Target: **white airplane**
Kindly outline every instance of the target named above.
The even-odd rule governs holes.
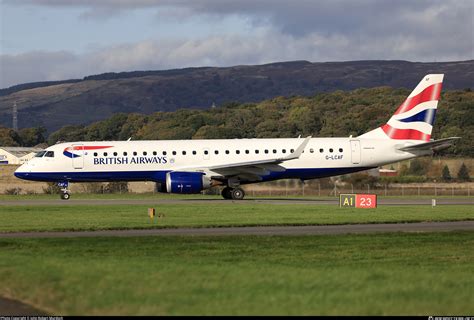
[[[244,199],[244,192],[240,185],[282,179],[295,178],[303,180],[346,174],[429,154],[452,144],[459,137],[453,137],[434,141],[430,140],[435,115],[442,85],[443,74],[431,74],[425,76],[387,123],[358,137],[324,138],[245,139],[187,140],[74,142],[56,144],[40,152],[31,160],[24,164],[15,171],[15,176],[22,179],[38,181],[55,182],[62,187],[61,199],[69,199],[68,183],[75,182],[141,181],[153,181],[160,184],[159,191],[163,192],[184,194],[199,193],[203,190],[216,186],[223,186],[222,195],[225,199]]]

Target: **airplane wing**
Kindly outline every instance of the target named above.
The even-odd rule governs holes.
[[[442,150],[449,147],[449,146],[453,145],[456,140],[460,139],[460,137],[449,137],[451,138],[447,138],[428,142],[399,148],[399,150],[404,151],[410,152],[411,151],[426,151],[430,150],[437,151]]]
[[[272,172],[284,172],[286,169],[278,164],[289,160],[298,159],[301,155],[312,136],[308,136],[298,147],[294,152],[285,157],[274,158],[270,159],[251,161],[231,163],[213,166],[196,168],[189,168],[185,171],[208,171],[219,175],[223,178],[233,177],[237,177],[241,180],[252,181],[261,181],[263,176],[270,174]]]

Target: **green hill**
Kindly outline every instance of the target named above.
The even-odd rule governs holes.
[[[458,62],[425,63],[401,61],[359,61],[316,63],[298,61],[249,66],[238,66],[222,68],[209,67],[180,69],[160,71],[140,71],[102,74],[73,80],[24,84],[0,90],[0,125],[11,127],[12,107],[16,101],[19,112],[19,124],[20,128],[44,126],[50,133],[67,125],[87,125],[93,122],[106,119],[117,113],[132,113],[151,114],[158,111],[174,111],[180,108],[207,109],[214,103],[219,107],[228,102],[247,103],[255,103],[278,96],[312,96],[318,93],[384,86],[413,89],[424,75],[430,73],[445,73],[444,89],[457,89],[474,88],[474,60]],[[344,109],[334,110],[338,115],[350,106],[336,106]],[[324,124],[322,134],[329,134],[328,127]],[[182,135],[187,136],[195,129],[188,129]],[[225,135],[236,135],[241,134],[226,131]],[[295,132],[301,129],[288,129],[287,132]],[[391,104],[390,99],[384,104]]]

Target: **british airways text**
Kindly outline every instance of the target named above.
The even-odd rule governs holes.
[[[94,158],[94,165],[110,165],[133,164],[166,164],[168,161],[166,157],[160,157],[154,156],[156,157],[134,157],[130,158],[126,157],[114,157],[98,158]]]

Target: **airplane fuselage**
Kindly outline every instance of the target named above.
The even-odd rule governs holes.
[[[200,171],[210,176],[215,173],[205,168],[239,162],[257,161],[287,156],[296,150],[303,139],[287,138],[289,139],[233,139],[197,140],[124,141],[90,142],[61,143],[50,147],[45,150],[54,152],[50,156],[36,157],[18,169],[15,175],[20,178],[29,180],[46,181],[90,182],[97,181],[152,181],[165,183],[167,172],[193,170]],[[398,147],[416,144],[412,141],[347,138],[311,138],[299,158],[283,162],[266,174],[261,175],[260,182],[286,178],[311,179],[351,173],[419,156],[420,154],[398,151]],[[243,177],[241,184],[257,182]],[[252,176],[251,168],[248,174]]]

